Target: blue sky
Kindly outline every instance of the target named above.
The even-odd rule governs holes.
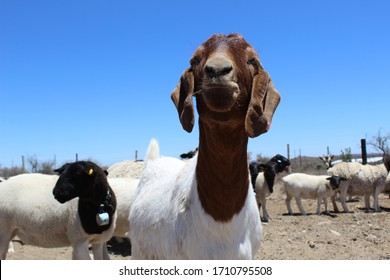
[[[299,1],[207,1],[201,0],[191,1],[57,0],[0,0],[0,166],[20,165],[22,155],[33,156],[42,161],[56,158],[57,165],[74,160],[77,152],[80,159],[91,158],[106,166],[125,159],[134,159],[135,151],[143,158],[149,141],[153,136],[159,141],[161,154],[175,157],[196,147],[198,142],[197,126],[191,134],[182,130],[170,94],[196,48],[213,34],[239,32],[256,49],[264,66],[283,98],[275,114],[269,133],[249,141],[248,150],[254,155],[272,156],[277,153],[286,154],[286,145],[290,143],[291,155],[324,155],[327,145],[335,155],[348,146],[353,152],[360,153],[360,138],[369,139],[380,130],[386,133],[390,131],[387,115],[390,98],[390,1]]]

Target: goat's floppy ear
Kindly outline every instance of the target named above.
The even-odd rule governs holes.
[[[253,138],[258,136],[268,131],[270,127],[273,115],[281,99],[280,95],[276,89],[275,89],[268,73],[261,69],[259,69],[259,73],[254,76],[252,87],[251,97],[246,116],[245,123],[246,132],[248,136]]]
[[[171,94],[171,98],[175,105],[178,111],[180,121],[184,130],[191,132],[193,128],[194,124],[194,109],[192,100],[194,88],[194,78],[193,74],[192,69],[186,69],[183,73],[178,84]]]

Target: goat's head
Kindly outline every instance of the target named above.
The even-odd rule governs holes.
[[[341,181],[347,181],[347,179],[346,178],[334,175],[325,179],[330,181],[330,185],[333,190],[335,190],[339,188],[341,183]]]
[[[332,165],[332,161],[334,157],[335,156],[331,154],[327,154],[329,155],[323,156],[318,157],[322,160],[328,170],[330,168],[334,165]]]
[[[190,67],[184,71],[178,84],[172,93],[171,97],[178,111],[180,120],[183,127],[187,132],[191,132],[194,124],[194,111],[192,97],[196,95],[197,107],[200,118],[204,120],[213,120],[219,122],[226,122],[235,124],[240,123],[244,124],[246,133],[250,137],[255,137],[269,130],[273,115],[280,101],[280,96],[274,87],[268,73],[264,71],[257,54],[250,44],[245,41],[238,33],[227,35],[213,35],[196,50],[190,61]]]
[[[106,177],[107,173],[94,163],[87,161],[80,161],[71,164],[67,164],[56,170],[59,172],[60,176],[53,190],[53,194],[56,200],[57,200],[61,203],[64,203],[76,197],[84,198],[88,198],[93,197],[101,190],[97,190],[96,187],[99,186],[99,187],[103,184],[109,186]]]

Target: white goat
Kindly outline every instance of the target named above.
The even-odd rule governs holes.
[[[111,190],[108,195],[109,189],[105,175],[101,169],[91,162],[78,162],[60,177],[56,175],[26,174],[15,176],[8,179],[0,189],[0,258],[5,259],[9,242],[16,234],[23,243],[47,248],[73,246],[73,259],[90,259],[88,247],[91,242],[95,259],[109,258],[107,251],[104,246],[105,242],[111,238],[115,221],[115,197]],[[109,215],[109,225],[97,225],[96,216],[101,208]],[[54,197],[52,192],[56,185],[56,197],[64,204],[60,204]],[[92,205],[94,201],[91,196],[91,191],[95,194],[96,205]],[[88,199],[86,207],[82,205]],[[80,209],[87,210],[81,214]],[[79,199],[73,199],[78,195]],[[100,208],[100,204],[105,205]]]
[[[336,176],[318,175],[312,175],[300,173],[294,173],[286,176],[281,179],[284,184],[287,197],[285,201],[286,203],[287,210],[290,215],[294,213],[291,208],[291,200],[294,196],[298,207],[302,215],[306,215],[306,211],[304,209],[302,205],[301,199],[317,199],[317,209],[316,213],[319,215],[321,213],[320,210],[321,202],[324,202],[325,209],[325,213],[328,213],[327,204],[327,198],[332,196],[334,192],[340,185],[341,181],[345,181],[347,179]]]
[[[184,72],[178,85],[171,96],[177,108],[182,126],[188,132],[192,131],[194,120],[194,110],[191,98],[195,95],[199,115],[200,141],[197,155],[186,161],[173,158],[156,158],[156,143],[152,140],[145,164],[145,169],[138,188],[136,197],[130,211],[130,237],[132,244],[132,258],[137,259],[252,259],[260,246],[262,230],[254,193],[249,178],[247,158],[247,146],[248,136],[255,137],[268,130],[274,112],[280,100],[280,96],[274,88],[267,73],[262,68],[257,55],[251,46],[238,34],[227,35],[214,35],[197,49],[191,60],[191,67]]]

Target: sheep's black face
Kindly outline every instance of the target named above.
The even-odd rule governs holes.
[[[336,176],[335,175],[327,178],[326,179],[330,181],[330,184],[333,190],[334,190],[338,189],[341,183],[341,181],[347,181],[347,179],[342,177]]]
[[[74,198],[79,197],[81,198],[90,196],[93,191],[92,183],[93,181],[95,164],[88,162],[76,162],[67,166],[61,170],[61,174],[53,190],[53,194],[56,200],[57,200],[61,203],[64,203]]]
[[[282,171],[286,171],[287,167],[290,166],[290,161],[285,157],[279,154],[275,155],[270,161],[271,162],[275,162],[276,164],[276,165],[275,169],[277,173],[284,172]]]
[[[260,164],[256,162],[253,162],[249,164],[249,168],[250,172],[251,180],[253,188],[255,189],[256,180],[258,175],[261,170]]]

